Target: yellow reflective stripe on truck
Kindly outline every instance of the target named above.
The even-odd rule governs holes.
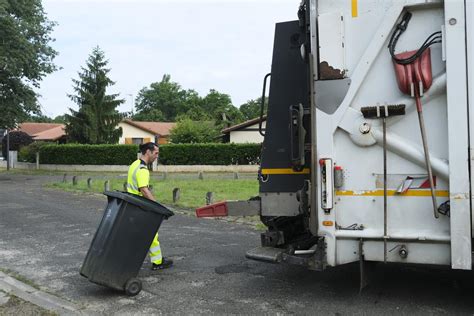
[[[291,168],[268,168],[266,169],[261,169],[261,174],[264,175],[277,175],[296,174],[310,174],[310,170],[309,168],[305,168],[301,171],[295,171]]]
[[[384,190],[378,190],[356,191],[342,191],[340,190],[335,192],[336,196],[384,196]],[[431,190],[417,190],[413,189],[403,193],[399,193],[395,190],[388,190],[387,193],[388,196],[400,196],[431,197]],[[449,190],[436,190],[436,197],[449,197]]]
[[[358,15],[358,0],[352,0],[351,3],[352,11],[351,9],[352,13],[352,17],[357,17]]]

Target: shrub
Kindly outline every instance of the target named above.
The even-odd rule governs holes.
[[[138,145],[93,145],[71,144],[66,144],[64,145],[45,145],[40,147],[40,162],[45,164],[98,165],[128,165],[137,159]]]
[[[33,138],[26,133],[21,131],[12,131],[10,132],[9,133],[9,150],[12,151],[19,151],[21,147],[28,145],[33,142]],[[7,137],[5,136],[2,141],[2,153],[3,157],[7,157]]]
[[[188,143],[204,143],[213,142],[219,137],[220,133],[219,129],[215,126],[213,122],[209,121],[193,121],[189,119],[184,119],[179,121],[175,127],[170,131],[170,140],[173,144]]]
[[[19,151],[18,156],[18,160],[24,162],[28,162],[32,163],[36,162],[36,153],[39,152],[41,147],[47,145],[51,145],[51,143],[43,142],[34,142],[26,146],[23,146]]]
[[[239,165],[260,164],[260,158],[261,144],[167,144],[160,147],[160,163],[167,165]]]

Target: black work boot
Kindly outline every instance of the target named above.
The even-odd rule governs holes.
[[[162,262],[161,264],[157,264],[153,263],[152,266],[152,270],[166,269],[167,268],[171,267],[173,264],[173,260],[163,257]]]

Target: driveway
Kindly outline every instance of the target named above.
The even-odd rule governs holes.
[[[199,219],[181,212],[163,223],[160,229],[160,239],[164,253],[175,260],[174,268],[154,272],[150,270],[150,264],[147,260],[138,275],[143,283],[143,291],[137,297],[128,297],[119,292],[94,284],[79,275],[79,271],[101,217],[106,201],[105,196],[77,194],[44,188],[43,183],[58,180],[62,177],[18,175],[4,173],[0,173],[0,270],[36,285],[43,291],[71,302],[82,314],[326,314],[330,315],[359,314],[472,314],[474,310],[474,280],[472,273],[430,268],[380,265],[369,288],[359,295],[359,269],[357,263],[319,272],[308,271],[302,267],[261,263],[245,259],[245,251],[259,245],[259,232],[248,226],[216,220]]]

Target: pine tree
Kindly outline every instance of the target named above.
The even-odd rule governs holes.
[[[116,84],[107,76],[110,70],[106,68],[108,63],[104,54],[99,47],[95,47],[88,59],[86,68],[81,67],[81,72],[78,73],[80,79],[73,79],[73,83],[75,94],[68,95],[79,107],[78,112],[70,108],[71,114],[66,114],[66,132],[70,140],[74,142],[94,144],[110,144],[117,143],[122,133],[122,128],[116,128],[125,115],[118,112],[117,107],[126,101],[123,99],[118,99],[119,94],[106,94],[107,88]]]

